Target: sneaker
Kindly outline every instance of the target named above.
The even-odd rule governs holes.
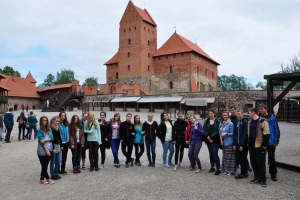
[[[99,167],[97,167],[99,166],[95,167],[95,171],[99,171]]]
[[[148,165],[148,167],[152,167],[152,163],[150,162]]]
[[[225,174],[228,176],[235,175],[233,173],[229,173]]]
[[[215,171],[215,168],[211,168],[208,172],[211,173]]]
[[[164,167],[169,168],[170,168],[170,165],[166,163],[165,165],[164,163]]]
[[[82,165],[82,170],[85,170],[86,169],[85,165]]]
[[[103,169],[104,168],[104,164],[101,164],[100,167],[100,169]]]
[[[137,163],[137,166],[142,166],[142,165],[139,160]]]
[[[155,163],[152,163],[152,167],[155,167]]]
[[[128,168],[129,168],[129,164],[127,163],[125,163],[125,167]]]
[[[248,170],[250,172],[252,172],[253,171],[249,165]]]
[[[31,142],[31,140],[28,141]]]
[[[76,168],[74,168],[73,171],[74,174],[77,174],[78,173]]]
[[[245,178],[249,176],[248,174],[245,175],[241,174],[237,174],[239,175],[235,176],[236,179],[240,179]]]
[[[259,179],[257,178],[253,178],[255,179],[250,180],[250,183],[259,183]]]
[[[48,185],[48,182],[43,180],[40,180],[40,184],[46,185],[47,183]]]
[[[271,175],[271,180],[273,181],[277,181],[278,180],[276,174],[275,175]]]
[[[8,140],[4,141],[7,143],[11,143],[12,142]]]
[[[77,173],[81,173],[80,167],[77,168]]]
[[[223,172],[223,175],[227,175],[227,173],[225,172]]]
[[[181,168],[183,168],[184,167],[182,163],[180,161],[179,166]]]
[[[171,162],[171,163],[168,164],[171,166],[175,166],[175,164]]]
[[[117,164],[116,167],[119,168],[120,168],[120,164]]]
[[[194,172],[196,173],[201,173],[202,171],[203,170],[199,169]]]
[[[131,167],[133,167],[133,164],[135,159],[133,158],[131,158]]]
[[[57,174],[56,177],[59,179],[63,178]]]
[[[90,167],[90,172],[93,172],[94,170],[94,168],[92,167]]]
[[[178,169],[178,165],[175,165],[173,170],[176,171]]]
[[[261,182],[261,186],[263,187],[267,187],[268,186],[266,182]]]
[[[52,176],[51,179],[54,180],[58,180],[60,179],[56,176]],[[50,183],[49,182],[49,184],[50,184]]]
[[[192,167],[191,167],[190,167],[186,170],[188,171],[192,171],[196,169]]]
[[[222,173],[221,172],[220,170],[216,170],[214,174],[214,175],[218,175]]]
[[[62,172],[62,175],[68,175],[68,174],[64,169]]]
[[[50,185],[55,183],[53,180],[49,179],[47,181],[49,185],[50,183]]]

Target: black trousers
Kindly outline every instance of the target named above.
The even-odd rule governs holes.
[[[44,155],[46,156],[38,156],[40,161],[41,167],[41,169],[40,180],[44,180],[44,179],[48,180],[49,178],[48,172],[47,171],[49,163],[51,159],[51,156],[50,156]]]
[[[236,156],[237,164],[238,162],[241,166],[241,174],[244,175],[248,174],[248,168],[249,164],[247,159],[248,151],[248,147],[243,147],[243,151],[241,151],[239,150],[240,146],[238,144],[236,147]]]
[[[260,182],[265,182],[266,180],[266,164],[265,166],[266,158],[266,150],[261,147],[257,148],[253,147],[249,147],[250,161],[254,173],[254,177],[259,179]]]
[[[22,135],[22,140],[24,138],[25,132],[25,124],[21,124],[18,126],[19,132],[18,138],[20,141],[21,137],[20,139],[21,134],[21,130],[23,134]]]
[[[134,144],[135,150],[136,162],[140,161],[141,156],[143,155],[144,151],[145,147],[144,149],[144,144]]]
[[[105,151],[106,151],[107,142],[105,141],[106,142],[102,141],[102,144],[99,146],[101,155],[101,164],[104,164],[105,162],[106,155]]]
[[[268,152],[269,169],[269,173],[272,175],[276,175],[277,173],[277,169],[275,159],[275,153],[276,147],[272,146],[274,145],[269,145],[267,150]]]
[[[132,152],[133,148],[133,143],[131,142],[125,142],[123,140],[121,144],[122,152],[126,158],[126,163],[130,163],[132,158],[131,157]]]
[[[181,163],[183,158],[184,152],[185,141],[183,137],[181,140],[181,137],[180,139],[176,141],[175,148],[175,165],[179,164],[178,163],[178,156],[179,158],[179,162]],[[180,157],[179,155],[180,152]]]
[[[62,152],[61,168],[61,171],[65,171],[66,161],[67,161],[67,157],[69,146],[69,142],[62,144],[63,149]]]
[[[93,168],[98,168],[98,150],[99,146],[98,142],[90,141],[88,143],[89,149],[89,153],[90,167]]]

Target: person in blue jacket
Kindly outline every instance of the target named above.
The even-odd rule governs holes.
[[[143,126],[143,125],[140,120],[140,116],[139,115],[135,115],[134,117],[134,121],[135,133],[134,145],[135,149],[135,155],[136,157],[135,161],[135,165],[141,166],[141,164],[140,159],[144,152],[144,136],[145,132],[143,130],[142,132]]]
[[[222,114],[222,121],[220,124],[219,129],[219,133],[223,152],[223,155],[221,169],[223,172],[223,174],[232,175],[236,172],[236,166],[237,168],[235,153],[233,149],[233,124],[230,119],[229,117],[229,113],[225,111]]]
[[[259,107],[259,111],[263,119],[268,122],[270,135],[269,141],[267,149],[268,153],[269,167],[269,172],[271,175],[271,180],[276,181],[277,181],[277,169],[275,159],[275,152],[277,145],[278,147],[280,136],[280,132],[279,128],[275,115],[268,112],[267,106],[264,104],[260,104]]]
[[[8,143],[12,142],[10,140],[11,132],[13,128],[14,124],[14,115],[12,113],[13,109],[11,108],[10,107],[8,112],[6,112],[6,114],[4,116],[4,123],[6,127],[7,131],[5,138],[5,142]]]

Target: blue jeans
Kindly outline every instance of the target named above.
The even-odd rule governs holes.
[[[197,163],[198,167],[198,169],[202,169],[201,164],[199,157],[199,153],[202,146],[202,142],[194,143],[192,142],[189,146],[188,156],[191,163],[191,167],[194,168],[195,168],[195,164]]]
[[[156,146],[156,142],[155,140],[153,141],[145,140],[147,152],[147,155],[149,163],[151,163],[155,164],[156,153],[155,150]],[[150,155],[150,146],[151,148],[151,154]],[[152,161],[151,159],[151,155],[152,154]]]
[[[82,152],[81,145],[82,144],[78,143],[74,145],[76,146],[75,147],[77,148],[71,149],[72,155],[72,161],[73,167],[74,169],[79,168],[80,168],[81,150]]]
[[[34,139],[36,139],[37,128],[36,125],[30,125],[29,128],[29,140],[31,140],[32,130],[34,130]]]
[[[3,128],[0,127],[0,139],[1,141],[2,137]]]
[[[57,153],[53,153],[52,151],[50,165],[50,169],[51,177],[53,177],[57,175],[58,173],[59,168],[60,166],[61,156],[61,152]]]
[[[209,152],[210,160],[211,168],[214,168],[214,165],[216,165],[216,169],[219,170],[220,170],[220,160],[218,154],[218,152],[220,144],[216,143],[207,143],[207,145]]]
[[[110,141],[111,145],[111,149],[114,157],[114,164],[120,164],[118,156],[118,154],[120,143],[120,139],[113,139],[111,140]]]
[[[162,154],[163,159],[163,163],[166,164],[170,164],[172,163],[172,159],[174,152],[174,146],[173,141],[164,141],[164,143],[162,143],[163,149],[163,156]],[[169,150],[168,162],[166,162],[166,159],[168,151]]]

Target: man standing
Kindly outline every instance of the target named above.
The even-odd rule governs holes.
[[[273,181],[277,181],[277,169],[275,159],[275,152],[277,145],[278,147],[280,136],[280,132],[278,124],[276,118],[273,114],[268,113],[267,106],[264,104],[260,104],[259,107],[259,111],[261,115],[261,117],[265,119],[268,122],[270,134],[270,137],[267,150],[268,151],[269,169],[269,173],[271,174],[271,178]]]
[[[12,142],[10,140],[11,132],[13,128],[14,124],[14,115],[12,113],[13,109],[11,108],[9,108],[9,111],[5,114],[4,119],[4,123],[6,127],[7,131],[5,138],[5,142],[8,143]]]
[[[84,134],[85,138],[85,144],[83,148],[82,146],[82,155],[81,153],[82,157],[82,169],[84,170],[86,169],[85,164],[86,157],[87,141],[87,134]],[[82,126],[83,128],[84,126],[84,124],[87,119],[88,115],[85,113],[83,113],[82,118],[80,121]]]
[[[231,122],[233,123],[237,120],[236,111],[236,107],[234,106],[230,106],[230,115],[231,113],[230,118]]]
[[[120,131],[120,138],[122,142],[121,144],[122,152],[126,158],[125,167],[128,168],[129,168],[129,164],[131,161],[131,167],[133,167],[134,158],[131,158],[132,151],[133,147],[133,143],[135,136],[135,131],[134,126],[131,122],[132,114],[130,113],[129,112],[126,116],[126,121],[121,123],[119,131]]]
[[[267,187],[266,178],[266,168],[265,164],[266,160],[266,153],[268,145],[269,139],[270,134],[269,131],[268,123],[263,119],[258,116],[258,112],[256,108],[252,108],[251,110],[250,108],[250,119],[251,119],[248,124],[248,144],[250,157],[250,161],[254,172],[254,179],[251,180],[250,183],[258,183],[260,182],[262,187]]]

